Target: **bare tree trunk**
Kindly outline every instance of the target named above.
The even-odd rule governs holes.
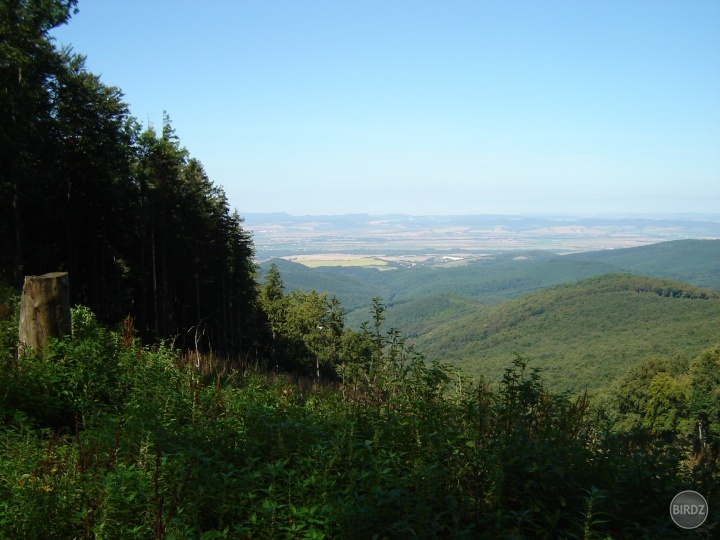
[[[71,333],[71,317],[69,295],[69,278],[66,272],[47,273],[41,276],[25,276],[21,299],[19,323],[19,352],[28,347],[41,347],[47,344],[49,338],[58,338]]]
[[[13,286],[19,286],[21,277],[23,273],[22,241],[21,226],[21,216],[19,187],[19,183],[17,179],[17,169],[13,183],[13,200],[12,204],[14,217],[14,237],[15,247],[13,271]]]
[[[153,298],[154,306],[154,318],[155,326],[153,330],[155,336],[165,337],[160,333],[159,324],[159,316],[158,293],[157,278],[156,255],[155,238],[154,223],[151,235],[152,261]]]

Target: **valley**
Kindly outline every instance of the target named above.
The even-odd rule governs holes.
[[[381,298],[387,308],[385,315],[387,326],[396,328],[421,350],[428,361],[446,361],[472,375],[495,383],[501,379],[504,368],[516,353],[528,359],[533,367],[541,368],[549,388],[562,391],[598,390],[616,383],[632,366],[656,358],[679,358],[687,362],[702,350],[720,343],[720,240],[693,240],[664,241],[630,248],[560,254],[547,250],[502,250],[461,258],[439,254],[410,257],[372,257],[357,254],[291,255],[262,263],[261,270],[276,264],[287,290],[324,291],[337,297],[348,312],[347,324],[355,330],[370,319],[372,298]],[[324,264],[310,263],[311,257]]]
[[[492,253],[522,250],[547,250],[558,254],[634,247],[677,239],[720,239],[720,215],[693,215],[527,216],[523,215],[431,216],[353,214],[337,216],[294,216],[282,213],[245,214],[245,226],[252,231],[258,262],[275,257],[285,257],[311,266],[346,265],[385,266],[389,263],[398,265],[463,263]]]

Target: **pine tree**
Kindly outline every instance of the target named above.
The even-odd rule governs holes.
[[[279,358],[278,353],[280,334],[285,321],[287,307],[287,303],[284,292],[284,286],[277,265],[273,262],[265,277],[265,280],[260,293],[260,299],[263,310],[267,318],[267,325],[271,334],[271,356],[272,364],[275,370],[279,370]]]
[[[31,271],[38,258],[34,243],[43,239],[34,237],[37,232],[28,230],[32,221],[28,215],[36,202],[42,200],[43,190],[53,169],[46,155],[52,132],[52,83],[62,66],[62,59],[55,49],[49,34],[50,30],[67,22],[75,11],[77,0],[50,0],[39,2],[28,0],[0,0],[0,254],[0,274],[19,287],[25,271]]]

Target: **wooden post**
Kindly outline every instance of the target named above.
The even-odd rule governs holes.
[[[47,344],[49,338],[53,337],[58,338],[71,333],[71,317],[69,297],[69,278],[67,272],[57,272],[36,276],[25,276],[21,299],[19,322],[19,352],[28,347],[41,347]]]

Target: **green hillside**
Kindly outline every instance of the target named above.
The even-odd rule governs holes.
[[[341,300],[344,307],[349,311],[361,309],[366,310],[370,305],[372,298],[377,297],[387,298],[390,294],[390,290],[352,275],[337,274],[324,272],[285,259],[275,258],[260,265],[261,276],[260,280],[271,264],[275,264],[280,272],[286,292],[301,289],[307,292],[314,290],[320,292],[327,292],[330,296],[334,295]]]
[[[355,327],[367,319],[367,312],[373,297],[381,296],[388,306],[387,318],[390,324],[412,333],[412,329],[406,327],[405,313],[419,310],[428,316],[427,326],[436,326],[463,314],[447,310],[443,313],[435,313],[431,303],[428,310],[428,297],[466,297],[473,304],[491,306],[545,287],[615,271],[614,267],[601,262],[567,259],[544,251],[529,251],[498,254],[463,266],[447,268],[430,266],[386,271],[364,268],[340,267],[311,268],[282,259],[274,259],[261,265],[261,271],[266,271],[272,263],[277,264],[287,291],[299,289],[323,291],[338,297],[349,312],[348,322]],[[437,305],[440,311],[444,310],[442,303]]]
[[[680,240],[648,245],[635,248],[581,253],[565,256],[570,260],[579,260],[591,262],[601,262],[612,266],[621,271],[689,282],[701,287],[720,288],[720,240]]]
[[[398,289],[390,302],[387,317],[388,322],[409,334],[418,332],[414,326],[408,325],[407,314],[423,313],[427,317],[422,326],[436,327],[464,316],[465,312],[446,309],[441,302],[434,307],[428,304],[429,299],[447,297],[464,298],[468,304],[475,306],[495,306],[512,299],[547,287],[613,272],[613,268],[601,262],[594,262],[566,260],[545,252],[532,252],[521,255],[515,254],[511,257],[504,255],[494,259],[480,261],[464,267],[450,268],[426,268],[427,275],[415,280],[412,287]]]
[[[445,322],[465,317],[477,312],[482,306],[476,299],[457,295],[450,293],[437,293],[415,299],[405,302],[397,303],[387,311],[387,320],[390,325],[402,330],[405,335],[413,337],[429,332]],[[349,319],[350,324],[357,321],[361,323],[369,318],[370,311],[366,309],[353,313]]]
[[[420,333],[416,324],[419,314],[424,315],[420,327],[436,327],[466,315],[464,310],[455,311],[444,306],[450,299],[466,298],[470,305],[493,306],[543,288],[605,274],[623,272],[684,281],[698,286],[720,288],[720,240],[679,240],[635,248],[582,253],[563,256],[541,251],[521,251],[497,254],[457,267],[422,266],[388,271],[367,268],[331,267],[313,269],[278,258],[261,266],[265,269],[273,262],[277,263],[287,290],[297,289],[325,291],[338,297],[349,312],[348,323],[355,327],[368,318],[368,311],[372,297],[381,296],[388,306],[387,322],[410,334]]]
[[[612,274],[595,277],[533,293],[492,308],[479,309],[477,313],[441,326],[417,338],[419,346],[429,358],[446,360],[460,366],[468,372],[495,380],[500,378],[507,363],[516,352],[532,360],[532,366],[542,368],[551,387],[562,390],[577,390],[601,387],[623,374],[630,366],[653,357],[681,357],[690,359],[706,348],[720,343],[720,294],[685,283],[623,274]]]
[[[613,269],[601,262],[565,260],[561,257],[543,251],[532,251],[498,255],[475,261],[463,266],[446,268],[442,267],[429,267],[407,272],[402,271],[388,273],[393,275],[386,277],[386,286],[394,291],[398,299],[407,300],[438,293],[449,293],[478,299],[487,305],[495,304],[544,287],[612,271]]]
[[[695,286],[720,286],[720,240],[681,240],[634,248],[560,256],[542,251],[500,253],[458,267],[422,266],[383,272],[364,268],[334,268],[312,269],[284,260],[276,260],[287,290],[297,289],[326,291],[337,296],[348,311],[347,324],[355,329],[371,318],[371,298],[380,296],[387,305],[386,322],[416,342],[429,360],[451,360],[472,373],[497,378],[515,351],[526,355],[545,370],[550,383],[560,390],[602,386],[622,373],[629,365],[652,357],[673,356],[692,357],[702,349],[720,342],[717,291],[701,291]],[[659,287],[693,292],[689,296],[705,294],[709,299],[661,297],[651,292]],[[680,280],[684,283],[663,282],[659,278]],[[651,277],[630,276],[641,272]]]

